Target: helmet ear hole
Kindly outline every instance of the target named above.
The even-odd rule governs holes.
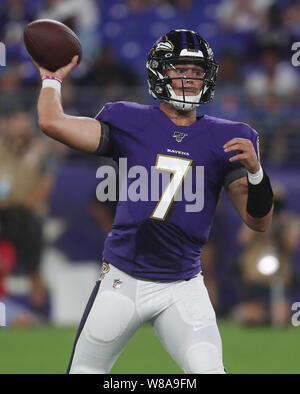
[[[151,66],[153,69],[157,69],[159,66],[159,62],[156,60],[152,60],[151,62]]]
[[[160,94],[163,92],[163,88],[160,86],[156,86],[155,89],[155,93]]]

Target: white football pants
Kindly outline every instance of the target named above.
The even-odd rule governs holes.
[[[201,274],[187,281],[183,280],[169,283],[153,282],[132,277],[110,264],[109,270],[101,281],[97,281],[81,321],[75,342],[68,372],[75,374],[100,374],[109,373],[118,357],[138,328],[146,322],[151,322],[159,338],[166,349],[182,370],[187,374],[225,373],[222,360],[222,347],[220,335],[217,327],[215,313],[212,306]]]

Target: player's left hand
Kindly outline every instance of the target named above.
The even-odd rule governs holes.
[[[260,168],[260,164],[253,145],[252,141],[248,139],[242,138],[234,138],[229,141],[223,146],[224,151],[228,153],[229,152],[236,151],[236,155],[229,158],[230,162],[240,161],[240,162],[248,171],[252,173],[256,173]]]

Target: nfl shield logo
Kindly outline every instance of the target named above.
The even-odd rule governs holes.
[[[122,282],[121,280],[117,279],[115,279],[113,283],[113,288],[120,288],[120,286]]]
[[[186,133],[178,132],[174,132],[173,136],[176,140],[178,142],[182,142],[183,138],[189,134]]]

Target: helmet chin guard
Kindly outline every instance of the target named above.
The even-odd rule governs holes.
[[[202,89],[198,95],[193,96],[182,96],[176,95],[174,90],[170,84],[165,87],[169,90],[170,94],[170,98],[168,100],[164,100],[168,102],[176,109],[182,111],[188,111],[192,110],[198,106],[200,105],[200,101],[202,93]],[[187,100],[186,101],[186,97],[189,99]]]
[[[208,103],[212,101],[214,95],[216,78],[218,69],[218,65],[214,58],[212,50],[207,42],[197,33],[193,31],[181,29],[182,30],[173,30],[158,39],[149,52],[148,59],[146,66],[148,73],[148,80],[149,92],[154,98],[168,102],[178,110],[183,111],[188,111],[192,110],[201,104]],[[193,64],[201,66],[204,70],[204,76],[200,78],[181,77],[177,78],[171,78],[166,74],[171,64],[185,64]],[[195,79],[203,81],[203,86],[201,90],[198,94],[193,96],[185,95],[184,79]],[[175,79],[181,79],[183,95],[176,95],[171,82]]]

